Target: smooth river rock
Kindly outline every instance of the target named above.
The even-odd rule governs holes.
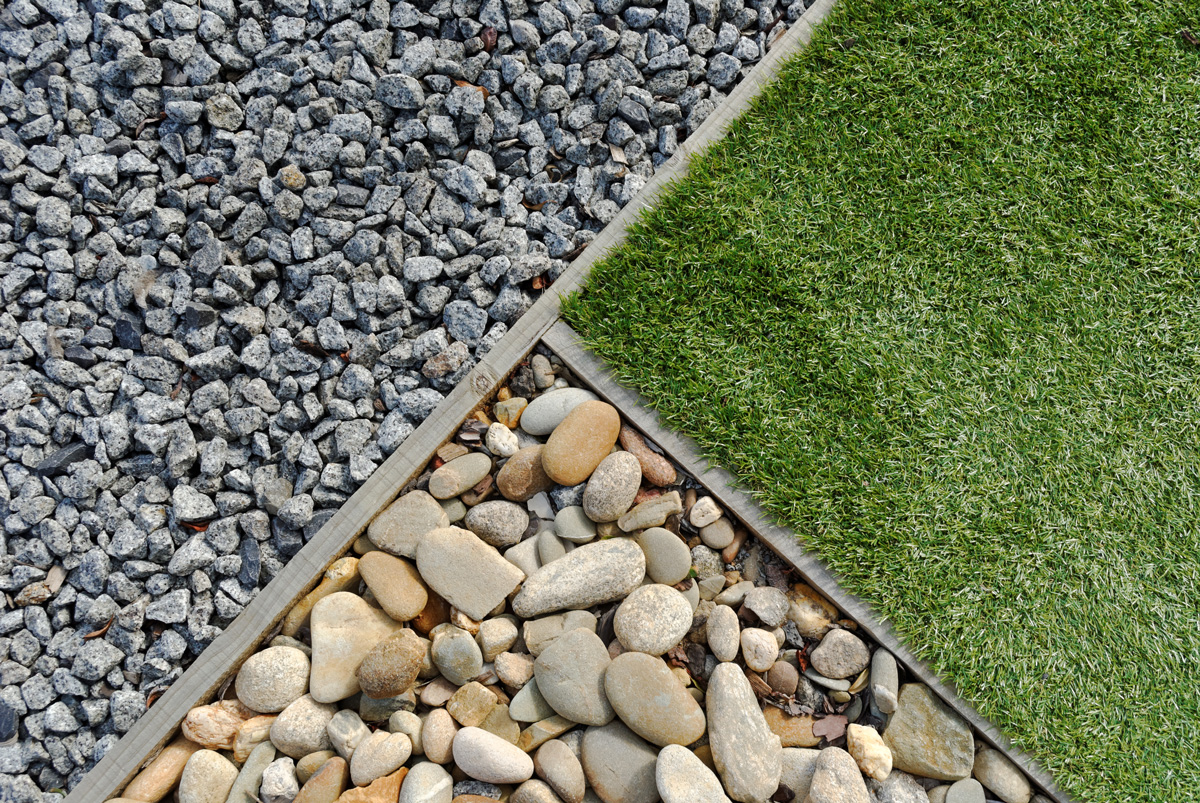
[[[544,743],[537,751],[534,757],[534,765],[536,774],[547,783],[564,803],[582,803],[586,790],[586,779],[578,757],[564,741],[553,739]]]
[[[158,801],[163,799],[179,779],[188,761],[194,753],[202,749],[200,745],[187,739],[181,735],[165,746],[153,760],[125,787],[124,794],[129,798],[142,801]]]
[[[822,750],[816,761],[813,775],[805,803],[872,803],[865,783],[857,765],[848,752],[836,747],[829,747]]]
[[[691,569],[691,554],[685,541],[670,531],[659,527],[654,527],[645,530],[635,537],[646,556],[647,574],[654,582],[670,586],[677,584],[687,577]]]
[[[655,771],[656,785],[663,803],[730,803],[718,778],[692,751],[679,745],[672,744],[665,747],[658,754]]]
[[[508,500],[493,500],[484,502],[469,509],[464,520],[465,527],[485,542],[497,548],[512,546],[520,541],[529,524],[529,512],[522,506]]]
[[[564,388],[545,393],[532,401],[525,409],[520,420],[520,427],[528,434],[541,437],[550,434],[567,416],[570,412],[584,402],[596,400],[597,396],[590,391],[580,388]]]
[[[476,727],[466,727],[457,732],[453,744],[453,755],[456,765],[471,778],[489,783],[500,784],[520,783],[532,777],[534,770],[534,763],[531,757],[516,746],[498,736]]]
[[[359,743],[350,758],[350,770],[352,783],[357,786],[365,786],[380,778],[390,775],[402,767],[412,753],[412,742],[405,733],[391,733],[381,730],[372,733]]]
[[[179,795],[180,803],[224,803],[238,775],[238,769],[234,764],[219,753],[211,750],[200,750],[193,754],[188,760],[183,770],[179,785]]]
[[[704,734],[706,725],[704,712],[661,658],[639,652],[626,652],[614,658],[604,674],[604,686],[607,699],[619,718],[637,734],[649,742],[659,746],[692,744]]]
[[[422,539],[417,551],[417,568],[427,585],[448,602],[473,619],[482,620],[505,599],[521,582],[525,576],[523,572],[470,531],[454,527],[434,529]]]
[[[337,705],[316,702],[311,695],[306,694],[283,710],[275,720],[270,729],[270,741],[284,754],[294,759],[300,759],[309,754],[332,748],[326,727],[337,711]]]
[[[416,618],[428,603],[428,593],[425,585],[415,567],[407,561],[381,551],[374,551],[362,556],[359,562],[359,570],[363,580],[379,604],[389,616],[397,621],[404,622]]]
[[[679,643],[691,628],[693,616],[691,606],[683,594],[668,585],[650,584],[635,588],[618,607],[613,620],[614,632],[623,647],[627,650],[655,655],[661,655]]]
[[[449,518],[441,504],[426,491],[416,490],[400,497],[370,523],[367,534],[370,541],[385,552],[410,558],[415,557],[418,543],[423,536],[432,530],[449,526]]]
[[[428,651],[428,643],[411,630],[405,629],[376,644],[357,667],[356,673],[362,692],[370,699],[384,699],[397,696],[412,688],[418,677]]]
[[[574,486],[586,481],[616,443],[621,424],[619,414],[615,408],[603,401],[585,401],[573,409],[551,433],[542,451],[542,466],[547,476],[555,482],[567,486]]]
[[[545,701],[560,715],[575,722],[588,725],[605,725],[614,718],[615,712],[607,697],[604,686],[604,675],[611,662],[607,648],[595,633],[581,628],[566,633],[556,639],[539,655],[534,664],[534,673],[538,689]]]
[[[589,786],[604,803],[657,803],[659,796],[655,774],[658,750],[640,738],[619,719],[601,727],[588,728],[584,733],[581,745],[581,762]]]
[[[631,507],[639,489],[642,477],[640,464],[635,456],[624,450],[606,455],[587,481],[583,497],[583,508],[588,517],[596,522],[614,522]]]
[[[456,497],[469,490],[490,473],[493,463],[489,456],[481,452],[473,452],[449,461],[434,471],[429,480],[429,493],[436,499],[442,500]]]
[[[239,669],[235,683],[235,691],[239,700],[250,709],[261,713],[277,713],[306,693],[309,684],[310,662],[307,655],[297,648],[279,646],[267,648],[249,657]]]
[[[866,668],[870,660],[870,654],[864,642],[859,638],[846,630],[835,629],[828,632],[817,647],[809,654],[812,667],[823,676],[833,679],[843,679],[856,676]]]
[[[553,563],[542,567],[526,580],[522,589],[512,601],[513,612],[523,618],[530,618],[565,609],[581,609],[623,598],[640,585],[645,575],[645,557],[640,547],[630,539],[615,538],[580,546]]]
[[[575,505],[565,507],[559,510],[555,516],[554,523],[554,530],[556,535],[563,540],[578,544],[587,543],[595,539],[597,532],[596,523],[587,516],[582,506]]]
[[[742,803],[760,803],[775,792],[781,772],[781,746],[779,738],[768,727],[753,691],[741,668],[734,663],[720,663],[712,673],[706,699],[710,743],[716,768],[730,797]]]
[[[406,776],[400,790],[398,803],[451,803],[453,796],[453,780],[450,774],[439,765],[431,762],[421,762],[412,767]]]
[[[896,711],[892,716],[883,735],[884,742],[892,752],[894,768],[917,775],[940,780],[958,780],[971,776],[975,757],[973,737],[969,724],[922,684],[910,683],[901,687]]]
[[[1024,774],[1019,768],[998,751],[984,745],[976,755],[973,767],[973,776],[1005,803],[1028,803],[1033,793],[1032,788]]]
[[[332,703],[350,696],[361,689],[355,672],[366,656],[377,643],[400,631],[402,626],[383,611],[371,606],[362,598],[349,592],[338,592],[323,599],[314,606],[311,617],[312,663],[309,692],[318,703]]]
[[[544,448],[541,444],[520,449],[507,460],[496,476],[496,485],[501,494],[507,499],[517,502],[524,502],[536,495],[551,488],[554,483],[546,474],[542,465],[542,453]]]
[[[735,609],[725,605],[715,605],[710,612],[707,622],[707,636],[710,649],[718,661],[729,662],[736,660],[740,649],[740,624]]]

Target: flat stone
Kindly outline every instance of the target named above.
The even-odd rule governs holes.
[[[321,600],[313,609],[311,619],[312,665],[310,681],[310,693],[317,702],[332,703],[358,692],[360,688],[356,672],[363,660],[376,644],[400,631],[402,626],[382,611],[372,607],[360,597],[348,592],[338,592]]]
[[[779,738],[769,728],[748,681],[740,668],[734,663],[720,663],[712,673],[706,698],[710,745],[717,770],[730,797],[742,803],[759,803],[775,793],[781,773],[781,746]]]
[[[315,604],[331,594],[356,588],[361,578],[358,571],[358,557],[345,557],[337,560],[327,569],[322,580],[315,589],[305,596],[285,617],[281,630],[281,634],[288,637],[294,637],[304,625],[308,623]]]
[[[921,782],[910,774],[894,769],[882,782],[869,777],[866,782],[868,790],[872,797],[872,803],[930,803],[930,793],[925,790]]]
[[[870,654],[864,642],[859,638],[846,630],[836,629],[828,632],[817,647],[810,653],[810,661],[813,668],[824,676],[833,679],[842,679],[856,676],[868,666],[870,659]]]
[[[816,762],[820,754],[819,750],[804,748],[785,748],[781,751],[782,769],[780,780],[780,784],[788,787],[794,793],[796,801],[804,801],[808,793],[813,775],[816,768]]]
[[[822,750],[816,762],[806,801],[810,803],[872,803],[869,794],[858,767],[848,752],[836,747],[829,747]]]
[[[509,706],[510,716],[519,722],[537,722],[555,715],[555,710],[545,699],[538,687],[536,679],[530,679],[524,684],[513,698]]]
[[[626,650],[645,653],[657,656],[665,653],[680,642],[692,627],[692,609],[686,598],[672,587],[660,584],[648,584],[634,589],[618,607],[613,620],[614,632],[621,644]]]
[[[472,636],[466,631],[452,625],[440,625],[432,634],[431,658],[446,680],[456,686],[464,685],[480,675],[483,670],[482,652]]]
[[[163,799],[178,781],[188,761],[194,753],[204,748],[200,745],[180,735],[169,744],[125,787],[124,794],[131,799],[146,801]]]
[[[562,735],[573,728],[578,724],[564,717],[556,716],[534,723],[522,731],[518,739],[517,746],[525,752],[530,752],[536,749],[546,742]]]
[[[459,730],[459,726],[444,708],[436,708],[425,715],[421,731],[422,744],[426,758],[430,761],[439,764],[449,763],[453,757],[452,752],[453,742]]]
[[[539,747],[534,757],[534,766],[537,776],[546,782],[564,803],[583,803],[586,789],[586,779],[578,757],[566,743],[557,739],[552,739]]]
[[[416,568],[406,561],[382,551],[374,551],[363,555],[359,562],[359,570],[363,580],[385,612],[396,621],[403,622],[416,618],[428,603],[428,591]]]
[[[846,730],[847,744],[846,748],[864,775],[882,782],[892,772],[892,759],[891,752],[884,743],[878,731],[873,728],[850,723]]]
[[[290,647],[269,647],[247,658],[239,670],[235,682],[235,691],[239,700],[250,709],[262,713],[273,713],[281,711],[306,693],[309,684],[310,662],[307,655],[298,649]]]
[[[617,715],[630,729],[649,742],[659,746],[692,744],[705,733],[706,721],[703,711],[661,658],[639,652],[626,652],[614,658],[604,674],[604,687],[608,701]]]
[[[545,393],[531,401],[523,412],[520,421],[521,429],[534,436],[548,436],[566,417],[576,407],[585,402],[598,399],[596,395],[590,391],[580,388],[564,388]]]
[[[656,786],[663,803],[730,803],[718,778],[691,750],[679,745],[672,744],[664,747],[658,754],[655,771]],[[796,799],[802,802],[803,798],[797,795]]]
[[[974,778],[968,778],[957,781],[947,787],[941,787],[946,790],[944,803],[985,803],[986,795],[982,784]]]
[[[677,477],[675,469],[671,462],[664,456],[648,447],[639,433],[627,425],[622,425],[619,437],[619,442],[623,448],[634,455],[640,463],[642,474],[646,481],[653,485],[660,487],[672,486],[676,483]]]
[[[520,541],[529,524],[529,514],[525,508],[513,502],[504,500],[484,501],[467,511],[464,522],[466,528],[477,535],[483,541],[495,547],[502,548],[512,546]]]
[[[231,800],[249,799],[249,795],[256,795],[260,787],[264,771],[274,759],[276,754],[276,748],[268,742],[263,742],[256,746],[245,760],[232,787],[229,792],[227,798]]]
[[[517,502],[524,502],[536,495],[551,488],[555,483],[546,474],[542,465],[542,453],[544,446],[538,445],[524,448],[519,450],[507,460],[496,476],[496,487],[505,498]]]
[[[444,509],[433,496],[426,492],[417,490],[401,496],[369,524],[367,535],[371,542],[385,552],[410,558],[415,558],[419,541],[429,531],[450,526],[450,521]]]
[[[473,681],[460,687],[446,703],[446,709],[459,724],[465,727],[475,727],[484,722],[498,703],[498,698],[481,683]]]
[[[178,792],[180,803],[224,803],[238,775],[238,768],[218,752],[206,749],[195,752],[188,760],[181,775]]]
[[[581,746],[581,763],[589,786],[604,803],[657,803],[659,795],[655,774],[658,750],[640,738],[621,721],[617,720],[602,727],[588,728],[584,733]]]
[[[337,803],[395,803],[399,795],[400,789],[408,772],[407,768],[400,768],[385,776],[377,778],[364,787],[360,788],[353,788],[346,791],[337,799]]]
[[[362,692],[370,699],[384,699],[397,696],[412,688],[425,662],[429,649],[429,643],[410,630],[403,629],[373,646],[356,669],[356,675]]]
[[[505,599],[524,580],[525,574],[472,532],[455,527],[434,529],[421,540],[417,553],[417,567],[422,578],[438,595],[473,619],[482,620]]]
[[[1033,794],[1032,788],[1023,772],[1002,754],[990,747],[982,746],[976,754],[973,767],[973,776],[988,789],[1005,803],[1028,803]]]
[[[898,686],[898,668],[895,658],[886,650],[878,647],[872,656],[870,678],[872,692],[876,705],[880,711],[886,714],[894,713],[897,704]]]
[[[709,647],[716,659],[722,662],[730,662],[736,660],[740,649],[740,624],[736,612],[731,607],[724,605],[715,605],[709,614],[707,622],[707,636]]]
[[[349,781],[349,771],[347,762],[343,758],[336,756],[327,760],[303,785],[293,803],[334,803],[346,789]]]
[[[451,803],[453,796],[453,779],[447,771],[437,764],[430,762],[421,762],[412,767],[403,782],[397,803]]]
[[[646,557],[646,573],[654,582],[672,586],[683,581],[688,575],[691,569],[691,554],[685,541],[670,531],[659,527],[654,527],[645,530],[637,535],[635,540],[642,549]]]
[[[630,452],[618,451],[604,457],[588,479],[583,498],[583,508],[588,517],[597,523],[615,521],[632,506],[640,486],[642,477],[640,463]]]
[[[284,754],[294,759],[299,759],[312,753],[330,749],[331,745],[327,731],[327,725],[337,710],[336,705],[319,703],[311,695],[307,694],[291,704],[280,713],[271,727],[270,734],[271,742]]]
[[[305,784],[328,760],[337,757],[333,750],[322,750],[305,755],[299,760],[295,762],[295,774],[300,785]]]
[[[357,713],[352,710],[344,709],[337,712],[327,725],[327,729],[333,749],[343,758],[349,761],[357,746],[370,735],[370,731]]]
[[[580,546],[555,562],[541,568],[526,580],[522,589],[512,601],[513,613],[523,618],[531,618],[563,609],[583,609],[622,598],[639,586],[645,575],[645,555],[635,542],[627,539],[611,539]]]
[[[546,701],[560,715],[578,723],[597,726],[609,723],[616,716],[604,690],[604,674],[610,663],[609,653],[599,636],[587,630],[577,629],[564,634],[547,647],[535,661],[534,671],[538,689]]]
[[[617,521],[618,527],[625,532],[632,532],[636,530],[662,526],[670,516],[682,512],[682,502],[678,491],[671,491],[650,499],[639,504],[621,516]]]
[[[619,413],[611,405],[598,400],[584,402],[573,409],[551,433],[542,451],[542,466],[547,476],[561,485],[573,486],[586,481],[616,443],[621,424]]]
[[[436,499],[447,499],[458,496],[469,490],[490,473],[492,466],[491,457],[480,452],[473,452],[450,461],[435,470],[429,480],[429,493]]]
[[[365,786],[394,773],[403,766],[412,753],[412,742],[405,733],[390,733],[380,730],[372,733],[359,743],[352,755],[350,761],[351,782],[356,786]],[[396,781],[396,794],[400,783]]]
[[[509,714],[509,709],[508,705],[501,703],[494,707],[488,717],[478,726],[482,729],[499,737],[512,744],[518,744],[521,732],[521,726]]]
[[[939,780],[959,780],[970,776],[974,763],[974,742],[969,724],[922,684],[910,683],[901,687],[896,711],[892,716],[883,735],[884,741],[893,754],[893,767],[913,774]]]
[[[733,526],[729,519],[723,517],[700,529],[699,535],[705,545],[713,549],[722,550],[733,542],[735,535]]]
[[[757,616],[762,624],[767,628],[775,628],[783,625],[786,620],[789,603],[786,594],[779,589],[769,586],[758,586],[748,590],[743,601],[743,605]]]
[[[502,784],[519,783],[533,777],[534,765],[532,758],[516,746],[497,736],[477,727],[465,727],[457,733],[453,745],[453,755],[456,766],[472,778],[489,783]]]
[[[773,706],[766,706],[763,710],[763,715],[769,729],[778,736],[783,747],[813,747],[821,743],[821,737],[814,735],[812,729],[815,719],[811,715],[803,714],[792,716]]]
[[[597,532],[596,523],[587,516],[582,506],[572,505],[560,509],[554,518],[554,530],[557,536],[563,540],[578,544],[587,543],[595,539]]]

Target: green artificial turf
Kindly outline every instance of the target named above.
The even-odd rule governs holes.
[[[712,459],[731,469],[934,667],[1080,800],[1173,802],[1200,799],[1200,269],[1200,52],[1177,33],[1200,23],[1200,6],[1179,1],[842,0],[831,21],[724,141],[707,154],[566,306],[567,320],[676,427],[698,439]]]

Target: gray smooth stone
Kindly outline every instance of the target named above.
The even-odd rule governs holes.
[[[259,790],[264,772],[267,766],[275,759],[276,749],[268,740],[259,744],[253,749],[243,765],[227,797],[227,803],[240,803],[247,800],[253,800]]]
[[[611,662],[607,649],[597,634],[585,629],[577,629],[563,634],[542,651],[534,663],[534,672],[538,688],[546,702],[560,715],[575,722],[588,725],[606,725],[615,717],[615,712],[607,697],[604,685],[604,675]]]
[[[531,435],[542,436],[548,435],[578,405],[598,398],[593,392],[580,388],[565,388],[546,393],[530,402],[521,415],[520,428]]]
[[[757,803],[770,797],[776,791],[782,770],[780,738],[770,730],[743,670],[735,663],[720,663],[712,673],[706,699],[709,737],[714,761],[729,797],[742,803]]]
[[[565,609],[581,609],[622,598],[640,585],[645,575],[645,557],[640,547],[629,539],[616,538],[580,546],[551,564],[543,566],[527,579],[512,603],[514,613],[523,618],[530,618]],[[483,619],[483,613],[475,618]]]
[[[657,803],[659,796],[655,774],[658,750],[640,738],[623,723],[617,720],[605,726],[588,728],[583,735],[581,750],[581,761],[588,784],[603,803]]]

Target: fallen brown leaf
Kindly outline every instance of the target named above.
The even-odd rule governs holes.
[[[812,728],[814,736],[822,736],[831,741],[839,738],[845,734],[848,721],[844,715],[831,715],[815,721]]]
[[[105,635],[111,627],[115,620],[113,616],[102,628],[84,635],[83,638],[86,640],[101,637]]]

